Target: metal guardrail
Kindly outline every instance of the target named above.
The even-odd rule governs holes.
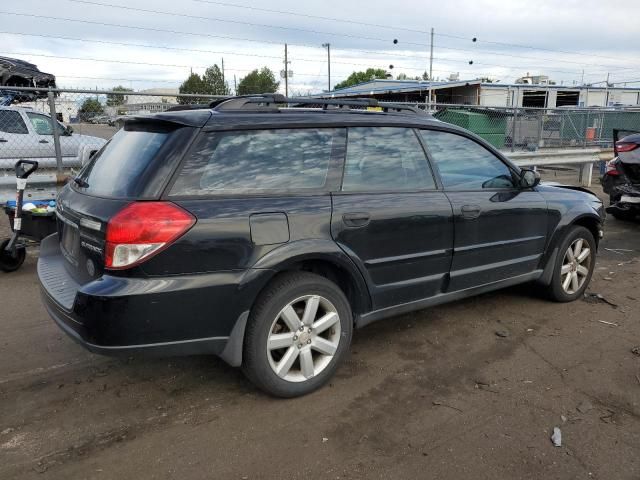
[[[535,152],[513,152],[505,153],[510,160],[515,164],[521,167],[535,167],[566,165],[579,166],[579,181],[582,186],[592,186],[593,168],[594,163],[608,160],[613,158],[613,149],[607,149],[591,148],[589,149],[544,150]]]

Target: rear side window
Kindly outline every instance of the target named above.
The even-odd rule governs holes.
[[[19,112],[8,110],[0,110],[0,132],[8,133],[13,134],[27,134],[28,132],[27,127],[22,118]]]
[[[355,127],[348,130],[348,138],[346,159],[342,190],[347,191],[419,190],[424,189],[435,189],[435,183],[424,152],[414,131],[408,128],[386,127]]]
[[[91,160],[80,173],[79,177],[86,186],[80,188],[77,181],[73,186],[85,193],[98,196],[121,198],[134,198],[144,185],[147,171],[151,168],[151,162],[170,134],[165,132],[147,131],[128,131],[122,128],[112,138]]]
[[[451,190],[475,190],[503,188],[513,188],[514,184],[512,172],[506,164],[486,148],[467,137],[446,132],[431,130],[422,130],[421,134],[424,139],[432,159],[436,165],[445,188]]]
[[[171,195],[199,195],[218,194],[263,193],[279,191],[315,191],[324,190],[327,186],[334,150],[344,147],[344,134],[342,129],[308,128],[310,129],[281,129],[250,131],[218,132],[203,135],[187,160],[171,191]]]

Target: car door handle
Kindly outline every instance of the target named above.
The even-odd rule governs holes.
[[[45,143],[49,143],[47,140],[43,139],[38,142],[43,144]]]
[[[365,212],[355,212],[353,213],[346,213],[342,216],[344,224],[349,227],[361,227],[365,226],[369,223],[370,219],[370,215]]]
[[[475,219],[479,217],[481,213],[481,209],[480,206],[476,205],[463,205],[461,208],[462,217],[468,219]]]
[[[0,143],[7,143],[8,141],[7,139],[1,138],[0,139]]]

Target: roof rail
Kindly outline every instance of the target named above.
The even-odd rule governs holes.
[[[268,94],[261,94],[238,96],[215,101],[210,104],[210,107],[217,111],[236,110],[279,110],[280,106],[284,104],[295,108],[297,106],[316,106],[326,110],[330,109],[341,110],[351,110],[351,107],[355,107],[368,108],[373,107],[384,112],[399,112],[404,111],[416,114],[421,114],[425,112],[414,107],[400,104],[388,103],[380,104],[377,99],[366,98],[346,100],[336,99],[325,99],[302,97],[294,97],[288,98],[281,94],[273,93]]]

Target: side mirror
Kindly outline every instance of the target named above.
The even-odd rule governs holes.
[[[540,175],[538,172],[531,169],[522,169],[520,177],[520,186],[523,188],[533,188],[540,183]]]
[[[71,127],[70,125],[66,127],[66,134],[69,136],[71,136],[73,132],[73,130],[72,125]]]

